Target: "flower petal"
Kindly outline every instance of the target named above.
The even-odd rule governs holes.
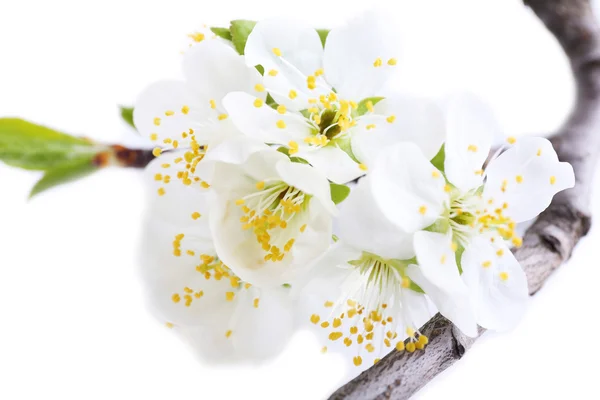
[[[183,147],[189,144],[189,137],[185,138],[181,136],[183,132],[188,133],[190,129],[196,130],[204,126],[209,118],[214,117],[214,112],[208,107],[202,104],[199,98],[192,92],[186,83],[179,81],[159,81],[146,88],[139,96],[136,102],[133,116],[135,126],[141,134],[150,138],[158,145],[162,147],[171,147],[172,140],[177,140]],[[163,142],[166,138],[168,143]]]
[[[302,115],[291,112],[286,112],[282,114],[268,106],[261,100],[254,97],[246,93],[238,92],[234,92],[227,95],[224,100],[225,109],[229,112],[233,122],[245,135],[269,144],[279,144],[288,146],[290,141],[294,141],[298,143],[303,143],[304,138],[310,136],[311,132],[311,128]]]
[[[194,46],[185,54],[183,64],[184,74],[187,81],[195,91],[199,101],[209,107],[215,107],[219,112],[223,112],[221,101],[227,93],[237,91],[252,93],[264,100],[266,94],[255,91],[255,85],[262,82],[262,77],[256,69],[245,64],[244,57],[237,54],[233,48],[217,40],[206,40]]]
[[[490,109],[471,95],[462,95],[454,98],[449,104],[446,117],[447,135],[445,146],[445,174],[451,183],[463,191],[467,191],[481,185],[483,177],[482,166],[488,156],[495,131],[498,125]]]
[[[265,84],[270,89],[275,89],[279,99],[285,99],[291,89],[298,93],[311,94],[307,82],[307,76],[312,75],[322,67],[323,49],[319,36],[313,27],[293,19],[272,18],[258,22],[249,36],[245,48],[245,57],[248,66],[262,65],[265,71]]]
[[[408,234],[389,221],[379,208],[377,203],[374,199],[369,176],[359,181],[358,185],[341,205],[340,217],[336,220],[340,239],[357,249],[363,250],[377,255],[384,258],[395,259],[411,259],[414,255],[412,244],[412,235]]]
[[[421,231],[414,234],[414,244],[418,265],[410,265],[407,269],[407,275],[419,285],[432,300],[439,310],[441,314],[450,320],[464,333],[472,337],[476,337],[478,333],[477,326],[467,287],[461,279],[452,246],[452,236],[431,232]]]
[[[155,201],[148,211],[143,231],[141,254],[141,274],[152,310],[164,320],[173,323],[189,326],[210,325],[219,319],[219,315],[226,302],[225,292],[229,290],[228,281],[207,280],[203,274],[197,270],[201,254],[214,256],[215,252],[208,226],[208,214],[195,218],[188,214],[177,199],[162,198],[159,200],[171,202],[172,219],[163,214],[167,207],[159,201]],[[188,188],[190,200],[197,199],[200,204],[204,201],[197,191]],[[186,215],[190,222],[185,221]],[[157,210],[158,205],[163,208]]]
[[[245,294],[246,298],[238,299],[238,306],[232,319],[231,334],[230,338],[233,342],[237,356],[244,359],[259,360],[270,358],[281,352],[294,332],[294,325],[292,309],[289,293],[289,288],[280,287],[269,290],[256,290],[257,294],[253,295],[249,291]],[[254,299],[259,299],[259,303],[254,303]]]
[[[528,301],[528,294],[527,279],[524,272],[512,253],[499,237],[495,239],[493,245],[490,240],[483,237],[474,237],[462,256],[463,278],[471,294],[471,301],[474,305],[478,324],[487,329],[499,330],[501,331],[510,329],[515,326],[525,312]]]
[[[289,293],[290,289],[284,288],[278,288],[271,290],[263,290],[252,287],[237,294],[235,301],[228,303],[228,307],[221,309],[221,318],[208,326],[191,327],[178,325],[174,327],[191,345],[201,360],[217,364],[252,362],[260,362],[277,355],[284,347],[293,332],[293,317]]]
[[[390,220],[404,231],[410,233],[420,230],[434,223],[441,214],[448,197],[444,190],[445,183],[441,173],[424,157],[420,149],[413,143],[407,142],[394,145],[381,153],[370,173],[372,181],[373,195],[381,210]]]
[[[245,57],[248,66],[262,65],[266,71],[273,68],[277,68],[284,64],[291,64],[306,76],[321,68],[323,48],[318,34],[314,28],[309,25],[297,20],[281,18],[270,18],[258,22],[248,37],[245,49]],[[281,55],[277,55],[274,49],[278,49]]]
[[[193,220],[192,215],[197,212],[202,216],[208,215],[207,192],[200,184],[195,182],[190,185],[185,185],[177,177],[177,173],[185,171],[184,151],[170,151],[151,161],[144,171],[144,175],[149,201],[149,208],[154,216],[169,222],[183,226],[196,225],[199,218]]]
[[[383,99],[374,106],[374,114],[380,118],[375,123],[359,124],[366,129],[355,129],[352,138],[352,151],[359,160],[370,165],[384,149],[398,142],[411,142],[419,146],[426,158],[430,160],[437,154],[445,138],[445,124],[443,112],[434,102],[421,98],[396,95]],[[359,122],[364,122],[367,118],[359,118]]]
[[[491,161],[486,171],[487,180],[484,191],[484,197],[492,200],[495,205],[503,208],[503,214],[510,217],[516,222],[522,222],[532,219],[548,207],[554,195],[561,191],[574,186],[575,180],[573,169],[571,165],[565,162],[559,162],[557,155],[551,143],[545,138],[531,138],[519,138],[515,145],[503,153],[496,159]]]
[[[329,145],[318,149],[309,149],[301,147],[299,151],[294,155],[308,161],[311,165],[324,174],[327,178],[336,183],[343,184],[351,181],[366,173],[359,166],[348,154],[338,147]]]
[[[397,41],[394,40],[395,34],[392,30],[394,23],[381,13],[374,11],[370,11],[350,21],[346,26],[333,29],[329,34],[325,45],[324,66],[326,79],[337,91],[341,98],[357,101],[377,95],[388,80],[396,72],[397,52]]]

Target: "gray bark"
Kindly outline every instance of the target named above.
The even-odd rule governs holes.
[[[588,232],[591,220],[589,207],[594,173],[600,149],[600,30],[591,9],[590,0],[524,0],[556,38],[569,58],[577,88],[577,98],[572,114],[552,140],[560,159],[573,165],[576,177],[576,187],[556,195],[550,206],[525,233],[523,246],[514,252],[526,272],[530,295],[535,294],[554,270],[568,259],[578,241]],[[438,314],[420,330],[431,339],[425,350],[412,353],[393,351],[375,365],[339,389],[331,396],[329,400],[352,399],[407,399],[436,376],[462,357],[476,339],[466,337],[445,318]]]

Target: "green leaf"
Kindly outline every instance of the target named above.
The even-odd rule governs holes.
[[[29,196],[30,198],[40,193],[56,186],[70,182],[88,175],[94,171],[98,170],[98,166],[94,165],[93,158],[88,158],[64,164],[48,170],[44,174],[42,178],[35,184],[31,191]]]
[[[439,151],[434,157],[431,161],[431,162],[436,168],[442,172],[444,172],[445,154],[445,146],[443,143]]]
[[[317,29],[317,33],[318,33],[324,48],[326,41],[328,35],[330,31],[329,29]]]
[[[120,113],[123,120],[129,125],[135,129],[135,126],[133,120],[133,111],[134,111],[133,107],[130,107],[120,106]]]
[[[350,188],[348,187],[349,186],[336,184],[332,182],[331,181],[330,186],[331,196],[332,200],[335,204],[339,204],[340,203],[346,199],[350,193]]]
[[[13,118],[0,118],[0,160],[9,165],[25,169],[36,170],[46,170],[56,167],[61,164],[89,158],[101,151],[105,147],[96,145],[88,139],[75,137],[24,120]]]
[[[368,112],[368,108],[367,106],[368,102],[371,102],[373,106],[383,99],[383,97],[369,97],[371,98],[366,98],[359,102],[357,109],[358,116],[359,115],[363,115],[367,113]]]
[[[244,20],[232,20],[230,30],[233,44],[236,50],[240,55],[244,55],[244,51],[247,40],[249,35],[252,31],[255,25],[256,25],[256,21]]]
[[[213,27],[209,29],[218,36],[226,40],[231,41],[232,41],[232,34],[230,30],[230,29],[219,27]]]

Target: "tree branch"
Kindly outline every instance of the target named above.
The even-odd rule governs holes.
[[[569,258],[577,242],[588,232],[591,220],[589,207],[594,173],[600,149],[600,30],[593,14],[589,0],[524,0],[557,39],[563,48],[570,61],[577,88],[577,100],[572,114],[552,140],[560,159],[572,163],[577,181],[575,188],[559,193],[548,208],[527,231],[524,237],[523,246],[515,251],[515,255],[525,270],[531,295],[535,294],[554,270]],[[425,350],[412,353],[393,351],[375,365],[339,389],[331,396],[329,400],[352,399],[362,400],[377,399],[407,399],[437,375],[462,357],[476,339],[466,337],[445,318],[438,314],[420,329],[431,340]]]

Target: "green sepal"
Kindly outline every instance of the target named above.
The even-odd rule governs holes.
[[[232,38],[232,42],[236,50],[240,55],[244,55],[244,51],[245,47],[248,37],[256,24],[256,21],[246,20],[232,20],[230,27],[230,31]]]
[[[445,162],[445,144],[442,144],[441,148],[431,161],[435,168],[442,172],[445,172],[444,164]]]
[[[323,47],[325,47],[326,40],[330,31],[329,29],[317,29],[317,32],[320,38]]]
[[[330,181],[331,200],[336,204],[340,203],[346,199],[350,193],[350,189],[348,186],[344,185],[337,184]]]
[[[334,140],[334,144],[346,153],[355,162],[360,164],[360,163],[352,151],[351,140],[349,137],[347,137],[340,139],[336,139]]]
[[[230,30],[230,29],[219,27],[211,27],[210,30],[216,35],[226,40],[231,41],[232,41],[232,34]]]
[[[120,113],[123,120],[129,125],[135,129],[135,127],[133,119],[133,111],[134,111],[133,107],[130,107],[120,106]]]
[[[383,97],[369,97],[371,98],[366,98],[362,100],[358,103],[357,109],[356,111],[359,116],[361,116],[367,113],[368,111],[367,105],[369,101],[372,102],[373,106],[375,106],[379,101],[383,100]]]
[[[457,249],[455,253],[456,263],[460,274],[462,275],[463,271],[462,266],[462,256],[465,250],[465,247],[457,243]]]

